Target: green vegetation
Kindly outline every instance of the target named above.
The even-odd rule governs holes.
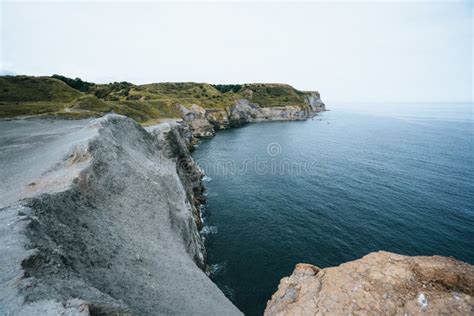
[[[135,86],[131,89],[129,98],[133,96],[137,98],[138,95],[141,99],[148,100],[155,100],[168,103],[179,103],[189,108],[192,104],[196,104],[206,108],[222,108],[231,106],[239,96],[238,96],[233,93],[222,93],[209,84],[201,83],[190,83],[158,83]]]
[[[297,90],[292,87],[288,85],[280,84],[245,84],[242,88],[240,92],[254,103],[261,105],[263,104],[267,107],[279,106],[284,105],[293,105],[304,106],[304,97],[305,93],[301,91]]]
[[[24,115],[34,115],[47,114],[54,113],[58,111],[62,105],[61,103],[53,102],[8,102],[0,101],[0,117],[12,117]]]
[[[83,81],[79,78],[72,79],[59,75],[56,75],[56,74],[51,77],[62,81],[71,87],[82,92],[85,92],[89,91],[90,87],[94,86],[94,83],[87,82]]]
[[[306,107],[304,100],[305,92],[299,91],[288,85],[277,84],[209,85],[211,84],[186,82],[182,83],[157,83],[141,85],[136,85],[126,82],[117,82],[106,84],[96,84],[84,81],[79,78],[73,79],[58,75],[51,77],[11,76],[0,76],[0,117],[11,117],[23,115],[50,115],[73,118],[100,116],[106,113],[113,112],[129,116],[140,122],[152,122],[162,118],[180,117],[180,113],[176,105],[181,104],[186,107],[196,104],[206,108],[227,108],[233,105],[237,99],[245,98],[258,105],[267,107],[291,105]]]
[[[80,92],[70,87],[63,82],[59,80],[49,77],[12,76],[0,76],[0,101],[17,102],[51,101],[70,102],[82,94]]]
[[[133,84],[126,82],[113,82],[115,83],[104,84],[100,84],[93,86],[89,91],[99,98],[106,100],[113,101],[119,101],[124,97],[128,96],[130,90]]]
[[[217,84],[215,85],[211,85],[219,91],[223,93],[225,93],[231,91],[235,93],[239,92],[242,87],[242,85],[238,84],[233,84],[225,85],[221,84]]]
[[[134,101],[127,100],[123,101],[107,101],[106,103],[113,106],[114,112],[120,114],[128,116],[140,122],[145,122],[158,119],[165,118],[177,118],[181,116],[179,111],[175,104],[168,103],[156,101]]]
[[[110,112],[114,110],[114,106],[106,103],[105,101],[99,99],[93,95],[85,95],[78,98],[72,102],[69,106],[70,109],[81,110],[94,111],[100,113],[105,113]]]

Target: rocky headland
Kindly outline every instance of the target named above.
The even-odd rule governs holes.
[[[205,137],[212,136],[216,130],[239,126],[245,123],[275,120],[304,120],[321,111],[326,110],[318,91],[300,91],[287,84],[261,83],[225,85],[187,82],[177,83],[157,83],[138,85],[126,82],[117,82],[106,84],[97,84],[83,81],[79,78],[73,79],[55,75],[51,77],[14,76],[0,76],[0,117],[11,118],[21,116],[55,117],[69,119],[100,117],[108,113],[115,113],[130,117],[145,126],[155,125],[164,119],[183,119],[190,125],[196,137]]]
[[[195,104],[191,105],[189,109],[180,104],[178,106],[182,114],[183,119],[190,127],[195,137],[210,137],[215,135],[216,130],[220,130],[229,128],[242,126],[243,124],[250,123],[268,121],[280,121],[305,120],[313,116],[319,112],[325,111],[325,105],[321,100],[317,92],[310,92],[305,100],[306,104],[304,107],[293,105],[270,107],[263,107],[253,103],[246,99],[239,99],[235,101],[235,104],[227,108],[214,108],[206,109]]]

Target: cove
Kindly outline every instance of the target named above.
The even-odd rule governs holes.
[[[192,156],[205,172],[207,202],[203,209],[205,226],[202,232],[206,240],[211,277],[236,306],[247,315],[260,315],[282,277],[290,275],[296,263],[305,262],[322,267],[333,266],[361,257],[372,251],[385,250],[407,255],[439,255],[450,256],[474,264],[474,250],[471,244],[474,233],[474,192],[473,123],[470,104],[410,104],[373,107],[367,106],[372,110],[336,108],[304,122],[273,122],[248,124],[240,128],[221,131],[213,138],[203,140]]]

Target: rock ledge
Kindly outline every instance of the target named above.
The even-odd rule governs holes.
[[[283,278],[277,290],[267,304],[265,315],[346,315],[350,314],[381,315],[472,315],[474,308],[474,266],[450,258],[437,256],[427,257],[422,256],[410,257],[387,252],[374,252],[360,259],[329,268],[321,269],[309,264],[298,264],[291,276]]]

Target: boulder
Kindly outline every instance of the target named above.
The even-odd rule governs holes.
[[[387,252],[374,252],[358,260],[345,263],[339,266],[322,269],[308,264],[298,264],[291,276],[282,279],[277,290],[267,304],[265,315],[349,315],[353,314],[370,315],[472,315],[474,304],[474,266],[446,257],[436,256],[428,257],[422,256],[410,257]]]

